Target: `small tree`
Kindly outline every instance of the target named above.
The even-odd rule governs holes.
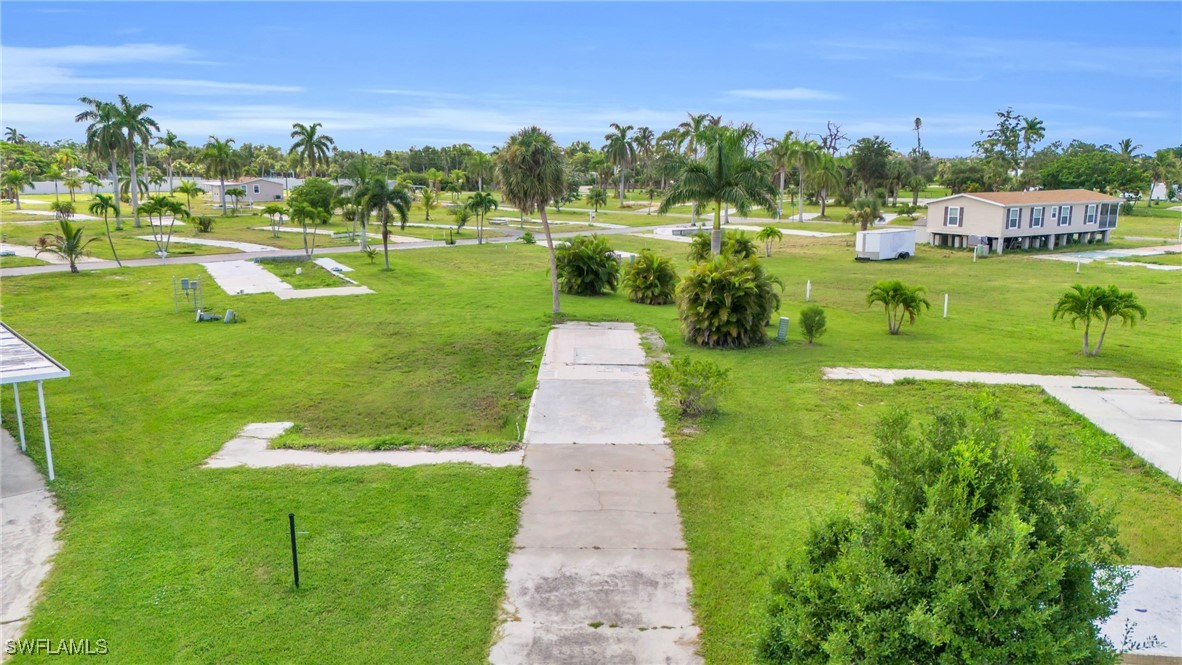
[[[1081,321],[1084,325],[1082,351],[1084,356],[1095,356],[1099,353],[1110,322],[1114,318],[1120,318],[1124,325],[1134,326],[1139,315],[1142,320],[1147,314],[1146,308],[1138,302],[1136,295],[1131,292],[1122,292],[1115,284],[1105,288],[1098,286],[1084,286],[1076,284],[1060,297],[1052,312],[1052,319],[1066,318],[1070,320],[1073,328]],[[1090,346],[1089,340],[1090,328],[1093,320],[1103,321],[1102,333],[1094,348]]]
[[[61,219],[59,222],[61,234],[43,236],[39,239],[36,254],[39,255],[44,252],[53,253],[67,260],[71,273],[80,273],[77,264],[78,259],[86,255],[86,247],[97,238],[91,238],[83,241],[83,230],[81,226],[74,227],[67,219]]]
[[[261,213],[268,217],[271,223],[271,227],[274,238],[279,238],[279,227],[282,222],[284,217],[288,215],[288,210],[280,204],[274,203],[265,205]]]
[[[738,259],[743,260],[753,258],[757,256],[757,246],[752,238],[742,231],[727,231],[724,236],[722,247],[722,253],[733,256]]]
[[[109,194],[94,194],[95,200],[89,205],[89,213],[96,215],[101,215],[103,219],[106,233],[113,256],[118,266],[123,267],[118,257],[114,245],[110,227],[108,221],[108,216],[113,213],[116,218],[116,229],[121,230],[119,221],[120,217],[120,209],[113,196]]]
[[[771,248],[772,242],[781,240],[783,235],[780,229],[774,226],[769,225],[762,228],[757,234],[756,238],[765,243],[765,249],[767,258],[771,256]]]
[[[1130,578],[1111,512],[1091,504],[1086,487],[1075,476],[1061,474],[1054,463],[1054,450],[1044,439],[1028,434],[1001,436],[996,398],[985,393],[971,415],[956,411],[941,411],[917,433],[907,412],[895,411],[883,418],[876,429],[876,458],[871,464],[871,487],[853,516],[836,516],[811,529],[803,553],[773,585],[768,619],[758,656],[764,663],[935,663],[952,665],[982,663],[1114,663],[1116,650],[1098,633],[1098,622],[1113,614]]]
[[[456,223],[456,232],[460,231],[471,219],[473,215],[472,211],[466,207],[462,206],[456,206],[449,208],[448,212],[452,215]]]
[[[72,201],[54,200],[50,205],[51,210],[55,213],[56,218],[62,220],[69,219],[74,215],[75,211],[74,206]]]
[[[801,310],[799,318],[799,324],[802,334],[807,344],[812,345],[816,339],[823,335],[826,331],[826,315],[824,309],[818,305],[813,304],[805,307]]]
[[[620,263],[618,256],[612,251],[605,238],[597,235],[579,236],[556,248],[556,258],[560,287],[562,292],[575,295],[591,296],[602,295],[616,290],[618,286]]]
[[[855,200],[851,206],[851,210],[847,215],[845,219],[848,223],[860,225],[861,231],[866,231],[870,225],[875,224],[884,219],[881,209],[881,201],[876,197],[865,197]]]
[[[651,381],[654,392],[662,398],[677,406],[682,416],[696,417],[716,413],[718,409],[718,399],[729,386],[729,371],[708,360],[695,360],[688,358],[678,358],[667,364],[657,364],[652,368]]]
[[[591,204],[596,214],[601,206],[607,205],[607,193],[605,189],[593,187],[589,189],[587,197],[587,203]]]
[[[743,348],[767,343],[768,339],[766,328],[772,313],[779,308],[780,298],[774,287],[783,288],[779,279],[766,273],[762,265],[755,259],[742,260],[724,253],[708,261],[695,264],[678,288],[677,300],[684,338],[689,343],[712,348]]]
[[[175,188],[175,191],[179,192],[186,197],[186,206],[191,215],[191,199],[205,193],[205,190],[200,187],[195,181],[182,181],[180,185]]]
[[[235,188],[226,189],[226,195],[232,198],[233,202],[233,211],[235,215],[237,211],[240,198],[246,197],[246,192],[243,188]]]
[[[427,221],[431,220],[430,213],[432,209],[438,206],[439,202],[439,195],[429,188],[427,188],[421,191],[422,203],[425,213],[425,220]]]
[[[930,308],[930,303],[924,296],[925,291],[924,287],[910,287],[897,280],[879,281],[870,291],[867,296],[867,302],[868,306],[879,303],[883,304],[888,318],[888,333],[895,336],[900,333],[902,325],[905,319],[914,324],[922,308]]]
[[[628,293],[628,299],[633,302],[652,305],[665,305],[675,300],[678,276],[670,258],[657,256],[652,250],[647,248],[641,250],[635,260],[625,266],[624,277],[624,286]]]

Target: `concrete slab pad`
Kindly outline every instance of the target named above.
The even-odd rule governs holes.
[[[533,472],[530,476],[530,493],[525,501],[530,511],[539,513],[554,512],[612,510],[677,514],[675,494],[667,482],[668,476],[665,470],[649,472],[619,471],[553,471]],[[660,477],[650,477],[656,473]]]
[[[527,447],[525,463],[531,472],[564,471],[623,471],[646,472],[657,471],[670,472],[674,461],[672,449],[665,445],[555,445]]]
[[[211,246],[235,249],[244,252],[260,252],[281,251],[276,247],[252,243],[201,238],[188,237],[180,238],[174,236],[170,242],[173,244],[185,244]],[[137,239],[145,240],[154,242],[156,238],[150,236],[137,236]]]
[[[524,439],[525,444],[593,444],[626,443],[653,444],[666,442],[663,432],[664,425],[656,411],[656,399],[646,381],[558,380],[541,380],[532,401]]]
[[[220,288],[228,295],[235,295],[273,293],[280,290],[292,290],[291,285],[252,261],[238,260],[201,263]]]
[[[308,289],[284,289],[273,291],[281,300],[301,299],[323,297],[361,295],[375,293],[370,288],[363,286],[343,286],[341,287],[332,287]]]
[[[1154,635],[1162,642],[1161,646],[1136,652],[1137,656],[1155,656],[1182,659],[1182,568],[1158,568],[1143,566],[1131,566],[1136,575],[1129,589],[1119,601],[1117,612],[1101,625],[1101,633],[1119,647],[1122,641],[1126,621],[1136,624],[1132,632],[1132,640],[1143,641]]]
[[[523,519],[514,544],[519,548],[630,549],[680,549],[685,547],[679,521],[664,513],[617,510],[594,511],[556,511],[523,513],[529,519]]]
[[[489,660],[494,665],[536,665],[573,664],[598,665],[608,663],[615,665],[696,665],[704,661],[695,653],[699,630],[695,627],[658,627],[643,631],[636,628],[612,628],[606,624],[596,629],[589,626],[560,626],[519,622],[508,622],[501,627],[501,639],[492,649]]]
[[[248,437],[270,439],[277,437],[292,427],[294,423],[286,421],[282,422],[256,423],[247,424],[239,433],[239,437]]]

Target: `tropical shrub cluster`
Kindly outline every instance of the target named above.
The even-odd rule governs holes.
[[[635,260],[625,266],[623,283],[630,301],[643,304],[656,305],[668,304],[674,301],[676,294],[678,275],[670,259],[656,255],[652,250],[646,248],[641,250]]]
[[[620,273],[620,260],[603,237],[596,235],[590,236],[578,236],[556,248],[556,261],[559,283],[562,292],[575,295],[595,296],[617,291]]]
[[[1130,577],[1118,563],[1124,555],[1110,512],[1096,508],[1078,478],[1061,474],[1054,464],[1052,446],[1028,433],[1003,439],[995,425],[1000,415],[992,395],[985,393],[972,413],[944,411],[916,431],[907,412],[891,413],[878,424],[871,487],[855,515],[833,517],[810,531],[804,553],[773,586],[769,615],[758,656],[764,663],[1114,663],[1114,647],[1098,635],[1097,622],[1111,615]]]
[[[922,286],[910,287],[898,280],[879,281],[870,291],[867,296],[867,303],[869,307],[880,302],[884,307],[888,320],[888,334],[896,335],[900,333],[903,322],[908,319],[913,325],[923,308],[930,308],[930,303],[924,296],[925,290]]]
[[[775,287],[783,288],[779,279],[766,273],[762,265],[755,259],[741,260],[726,253],[693,266],[678,288],[677,300],[684,338],[689,343],[712,348],[743,348],[767,343],[768,337],[766,327],[773,311],[778,310],[781,301]]]
[[[811,345],[814,341],[825,333],[827,324],[825,310],[818,305],[813,304],[805,307],[800,311],[799,324],[802,335],[807,343]]]
[[[757,246],[754,240],[742,231],[728,231],[723,236],[721,248],[721,254],[734,256],[740,259],[748,259],[757,256]],[[712,255],[710,236],[700,231],[692,236],[688,257],[690,261],[697,263],[709,260]]]
[[[655,392],[664,400],[676,405],[683,416],[696,417],[717,412],[719,398],[729,386],[729,371],[707,360],[695,360],[688,358],[677,358],[669,364],[660,364],[653,367],[651,381]]]

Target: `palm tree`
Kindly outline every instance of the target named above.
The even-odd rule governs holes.
[[[593,187],[589,189],[587,196],[587,202],[592,205],[595,212],[597,213],[600,206],[606,205],[607,201],[607,192],[603,188]]]
[[[181,184],[175,188],[175,191],[183,194],[186,198],[187,211],[191,214],[191,199],[205,193],[205,190],[198,185],[196,181],[186,181],[182,180]]]
[[[652,129],[646,126],[641,126],[636,129],[631,140],[635,150],[635,154],[640,157],[641,161],[646,165],[650,162],[653,155],[656,137]]]
[[[1134,153],[1143,147],[1141,144],[1134,144],[1132,138],[1124,138],[1118,144],[1118,151],[1121,156],[1130,159],[1134,157]]]
[[[205,164],[208,171],[212,177],[218,177],[220,181],[220,197],[223,216],[227,214],[226,207],[226,179],[236,177],[241,173],[242,165],[240,155],[233,147],[235,140],[231,138],[223,141],[211,134],[199,157]]]
[[[1041,141],[1045,136],[1045,127],[1043,122],[1035,117],[1024,118],[1022,127],[1020,128],[1021,140],[1023,147],[1023,166],[1026,163],[1032,147]]]
[[[168,250],[176,221],[178,217],[189,217],[188,212],[182,204],[169,196],[157,194],[159,195],[149,197],[144,206],[144,210],[150,217],[154,214],[159,217],[159,225],[153,225],[153,237],[156,241],[158,248],[158,253],[162,258],[167,255]],[[163,218],[166,214],[171,217],[166,236],[164,228]]]
[[[62,176],[61,168],[55,164],[51,164],[45,171],[46,177],[53,181],[55,190],[55,201],[60,201],[60,193],[58,187],[58,183]]]
[[[425,213],[425,221],[430,221],[430,211],[439,205],[438,195],[428,187],[422,191],[422,202]]]
[[[859,224],[862,231],[866,231],[871,225],[883,220],[884,217],[881,211],[881,202],[875,197],[864,197],[856,200],[851,206],[851,210],[846,216],[845,221],[856,224]]]
[[[756,238],[765,243],[766,256],[771,257],[771,244],[773,240],[778,241],[782,238],[783,234],[777,227],[768,225],[764,227],[757,233]]]
[[[783,209],[782,201],[784,193],[786,172],[794,165],[789,149],[794,140],[794,135],[793,131],[787,131],[782,140],[769,139],[773,144],[766,154],[775,174],[778,178],[778,186],[779,190],[776,209],[776,219],[781,220]]]
[[[916,134],[917,138],[916,155],[920,154],[922,151],[922,143],[920,134],[922,126],[922,119],[919,117],[915,117],[914,122],[913,130]]]
[[[909,319],[913,325],[922,308],[930,308],[930,303],[924,296],[925,291],[924,287],[910,287],[897,280],[879,281],[870,291],[867,296],[867,305],[871,306],[876,303],[883,303],[888,320],[888,332],[892,335],[898,335],[905,319]]]
[[[274,238],[279,238],[279,225],[283,217],[288,215],[288,210],[280,204],[274,203],[265,205],[261,212],[270,219]]]
[[[92,238],[83,242],[83,229],[80,225],[76,227],[67,220],[63,219],[59,221],[61,233],[50,238],[42,237],[36,254],[39,255],[44,252],[49,252],[57,255],[67,260],[71,273],[79,273],[76,263],[79,258],[86,256],[85,248],[97,238]]]
[[[289,214],[291,220],[300,224],[302,231],[303,242],[306,257],[310,259],[315,251],[316,234],[312,233],[312,242],[310,247],[308,240],[308,230],[309,224],[326,223],[331,215],[326,211],[298,200],[293,200]]]
[[[478,244],[483,244],[483,227],[486,214],[493,209],[497,209],[498,205],[496,198],[492,194],[481,191],[477,191],[468,197],[465,204],[467,209],[478,215]]]
[[[230,196],[233,200],[233,209],[235,216],[237,211],[239,202],[240,199],[246,196],[246,191],[243,189],[236,186],[225,191],[225,196]]]
[[[633,129],[632,125],[621,126],[617,123],[611,123],[612,131],[604,136],[606,143],[602,148],[606,159],[613,167],[619,181],[619,188],[620,206],[624,207],[624,194],[626,175],[626,171],[631,165],[635,158],[636,148],[630,140],[629,132]]]
[[[115,124],[123,133],[123,146],[127,151],[131,181],[137,181],[136,145],[137,141],[147,147],[152,137],[152,132],[161,130],[158,123],[153,119],[145,115],[153,106],[146,104],[134,104],[124,95],[119,95],[115,108]],[[131,188],[130,199],[135,226],[139,228],[138,192],[136,188]]]
[[[91,203],[88,209],[91,214],[96,215],[101,215],[103,219],[110,247],[115,260],[118,266],[123,267],[117,255],[108,221],[108,215],[114,213],[116,220],[116,230],[121,230],[120,219],[120,208],[112,195],[102,194],[94,194],[95,200]]]
[[[1089,336],[1092,320],[1102,318],[1101,303],[1105,297],[1105,290],[1098,286],[1083,286],[1077,283],[1059,298],[1052,311],[1052,319],[1057,320],[1061,318],[1069,319],[1073,328],[1078,323],[1082,321],[1084,325],[1082,352],[1085,357],[1091,355],[1091,348],[1089,344]]]
[[[1152,204],[1153,189],[1156,182],[1161,182],[1166,191],[1162,194],[1167,197],[1171,182],[1176,182],[1182,174],[1182,165],[1172,151],[1168,149],[1163,149],[1156,152],[1153,159],[1149,161],[1148,168],[1150,179],[1150,191],[1147,200]]]
[[[166,161],[167,169],[167,177],[171,194],[173,190],[173,153],[177,150],[187,147],[186,143],[178,138],[170,129],[161,137],[157,138],[157,145],[162,146]]]
[[[92,196],[96,193],[96,188],[102,185],[102,180],[92,173],[88,173],[83,180],[83,183],[90,188],[90,192]]]
[[[840,190],[844,183],[844,177],[838,159],[826,151],[820,151],[818,160],[809,176],[809,183],[816,191],[820,206],[820,219],[826,219],[827,200],[831,192]]]
[[[0,178],[0,184],[11,196],[15,202],[15,210],[21,210],[20,193],[24,190],[32,187],[32,181],[30,177],[26,172],[16,169],[12,169],[5,172]]]
[[[677,129],[680,135],[680,143],[684,147],[686,155],[690,157],[700,157],[702,148],[704,144],[703,138],[710,128],[718,126],[721,118],[707,114],[688,114],[688,119],[679,124]]]
[[[917,174],[913,174],[908,179],[906,185],[912,192],[912,207],[918,207],[918,199],[921,191],[927,187],[928,181],[924,176]]]
[[[130,176],[121,176],[119,182],[119,189],[121,199],[125,197],[130,201],[131,189],[131,185],[132,181]],[[135,190],[146,197],[149,192],[147,183],[141,178],[137,178]]]
[[[1104,321],[1100,336],[1091,354],[1095,357],[1099,355],[1110,321],[1114,318],[1121,318],[1122,325],[1135,326],[1138,317],[1143,320],[1147,315],[1147,309],[1138,302],[1137,296],[1132,292],[1124,292],[1114,285],[1110,285],[1104,292],[1098,304],[1099,314],[1098,318]]]
[[[372,178],[366,186],[363,207],[372,212],[378,213],[382,231],[383,250],[386,270],[390,270],[388,248],[390,213],[392,208],[398,216],[400,228],[404,229],[408,220],[411,203],[411,196],[405,187],[400,184],[392,186],[382,177]]]
[[[71,201],[76,202],[76,191],[83,189],[83,180],[75,176],[69,176],[64,179],[63,183],[69,192]]]
[[[476,178],[478,185],[478,192],[484,192],[483,185],[484,179],[492,177],[493,173],[493,160],[488,154],[481,152],[477,152],[468,157],[464,164],[465,171],[472,177]]]
[[[720,253],[722,244],[721,213],[723,206],[734,206],[742,216],[747,215],[752,205],[761,205],[770,209],[775,203],[775,191],[771,183],[769,166],[766,161],[748,156],[740,136],[731,128],[719,127],[714,129],[706,140],[705,155],[702,159],[686,163],[676,182],[662,200],[658,213],[665,214],[674,206],[689,202],[712,201],[715,205],[713,228],[711,238],[711,252],[716,254]]]
[[[805,177],[815,168],[820,159],[820,146],[815,141],[795,139],[790,141],[786,149],[789,160],[794,164],[799,174],[799,189],[798,194],[799,216],[798,221],[803,222],[803,206],[804,202],[803,189]]]
[[[25,136],[12,127],[5,127],[5,140],[11,143],[18,144],[24,143],[26,140]]]
[[[124,138],[118,122],[118,110],[113,104],[88,97],[80,97],[79,101],[88,105],[89,109],[78,114],[75,119],[76,122],[89,122],[86,132],[86,146],[95,156],[109,160],[112,195],[118,196],[117,158],[124,151]]]
[[[301,162],[307,162],[310,169],[311,177],[317,177],[317,162],[329,162],[330,147],[335,145],[333,138],[327,135],[317,133],[323,124],[318,122],[307,125],[300,123],[292,123],[293,130],[290,135],[295,141],[289,149],[289,154],[298,154]]]
[[[560,311],[559,290],[555,252],[546,207],[551,201],[564,195],[567,189],[564,155],[550,134],[535,126],[529,126],[510,136],[499,153],[496,162],[496,173],[502,189],[503,197],[524,213],[529,213],[536,209],[540,216],[547,245],[552,294],[552,312],[557,315]]]

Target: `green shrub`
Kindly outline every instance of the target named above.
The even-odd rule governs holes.
[[[800,313],[799,323],[802,334],[807,343],[811,345],[818,338],[826,332],[826,315],[824,309],[817,304],[805,306]]]
[[[743,231],[729,231],[724,234],[721,250],[723,254],[728,254],[742,260],[753,258],[757,256],[758,250],[756,242]]]
[[[650,249],[642,249],[636,259],[625,267],[624,286],[628,292],[628,298],[633,302],[652,305],[665,305],[675,300],[678,276],[670,259],[658,256]]]
[[[670,364],[657,364],[652,369],[652,386],[657,395],[677,406],[683,416],[695,417],[716,412],[718,400],[729,384],[729,371],[707,360],[694,360],[687,358],[674,359]]]
[[[705,233],[700,232],[693,234],[690,244],[687,257],[691,262],[698,263],[708,260],[711,255],[711,245],[710,236]]]
[[[199,232],[206,233],[212,232],[214,224],[214,218],[207,216],[201,216],[194,218]]]
[[[772,312],[779,309],[780,298],[774,287],[784,288],[778,278],[768,275],[757,259],[739,260],[726,254],[693,266],[678,288],[677,300],[684,338],[689,343],[712,348],[740,348],[765,344],[768,340],[766,328]]]
[[[368,246],[361,250],[361,253],[366,256],[371,264],[375,263],[376,259],[378,255],[378,251],[376,247]]]
[[[772,584],[772,596],[758,658],[763,663],[1114,663],[1117,653],[1097,632],[1097,622],[1111,615],[1130,578],[1111,511],[1092,504],[1087,485],[1055,468],[1054,449],[1042,438],[1028,433],[1003,439],[995,424],[1001,420],[995,397],[985,393],[973,414],[944,410],[921,428],[913,427],[908,413],[896,410],[878,422],[870,487],[852,515],[837,515],[810,529],[804,550]]]
[[[616,291],[619,281],[620,263],[619,258],[612,250],[605,238],[597,235],[590,236],[578,236],[556,248],[555,257],[560,289],[565,293],[576,295],[594,296]]]
[[[527,245],[532,245],[536,244],[536,240],[532,233],[528,231],[526,231],[519,237],[519,241]]]

